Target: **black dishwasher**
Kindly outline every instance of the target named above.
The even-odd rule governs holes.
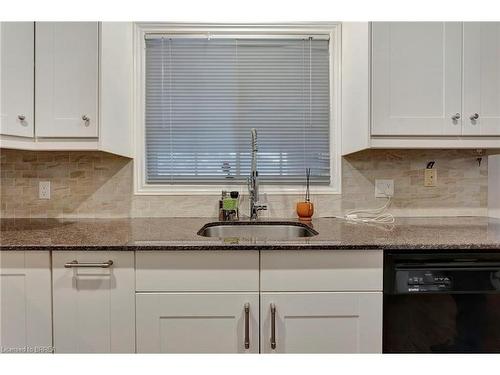
[[[439,253],[435,252],[387,252],[384,256],[384,305],[383,352],[388,353],[500,353],[500,253],[492,252],[470,253],[460,252]]]

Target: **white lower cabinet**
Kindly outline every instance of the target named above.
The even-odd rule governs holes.
[[[308,292],[300,293],[262,293],[261,298],[261,352],[266,353],[380,353],[382,349],[382,293],[378,292],[359,293],[355,292]]]
[[[382,349],[382,270],[383,256],[381,251],[251,251],[135,252],[123,251],[53,251],[0,252],[0,345],[2,351],[51,351],[53,346],[56,353],[356,353],[380,353]],[[52,259],[52,286],[51,281],[51,255]]]
[[[53,316],[55,353],[133,353],[135,349],[135,299],[134,252],[76,251],[53,252]]]
[[[259,353],[259,251],[173,251],[169,252],[145,251],[136,254],[136,330],[137,334],[136,347],[138,353]]]
[[[137,313],[137,352],[142,353],[259,353],[259,293],[138,293],[136,297]]]
[[[318,251],[314,250],[298,251],[273,251],[261,251],[260,266],[261,316],[261,351],[265,353],[380,353],[382,349],[383,257],[382,251],[374,250]]]
[[[231,251],[203,252],[139,252],[136,257],[136,350],[141,353],[379,353],[382,349],[382,275],[383,251],[286,251],[271,250],[258,252]]]
[[[0,353],[33,352],[47,353],[52,351],[51,281],[50,260],[50,251],[0,251]]]

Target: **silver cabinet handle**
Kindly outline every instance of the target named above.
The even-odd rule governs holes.
[[[250,305],[249,303],[245,303],[244,307],[245,317],[245,332],[244,345],[245,349],[249,349],[250,347],[249,328],[249,319]]]
[[[470,115],[470,120],[475,121],[479,119],[479,115],[478,113],[474,113],[471,117]]]
[[[455,121],[459,120],[461,117],[460,113],[457,113],[450,118],[454,121]]]
[[[86,125],[88,128],[90,120],[90,119],[87,115],[83,114],[85,115],[82,115],[82,119],[85,123],[85,127]]]
[[[67,263],[65,263],[64,267],[67,268],[108,268],[112,266],[114,261],[110,260],[106,261],[108,262],[98,263],[91,262],[87,263],[80,263],[76,260]]]
[[[24,121],[26,118],[26,116],[21,114],[17,116],[20,121]]]
[[[270,304],[271,316],[271,340],[270,338],[271,347],[273,350],[276,349],[276,326],[275,328],[276,322],[276,307],[274,303],[272,303]]]

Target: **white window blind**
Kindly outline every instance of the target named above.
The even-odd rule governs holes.
[[[251,127],[258,130],[258,169],[261,180],[270,183],[303,183],[305,168],[311,168],[311,183],[330,184],[330,152],[329,41],[324,38],[300,37],[227,37],[221,38],[155,36],[146,37],[145,72],[145,123],[146,183],[178,184],[243,183],[250,173],[251,155]]]

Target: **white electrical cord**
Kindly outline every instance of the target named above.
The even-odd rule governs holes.
[[[395,219],[393,215],[389,213],[384,213],[390,205],[391,201],[391,197],[387,196],[388,200],[382,207],[375,209],[363,209],[351,210],[347,211],[344,218],[348,221],[366,223],[378,223],[391,224],[395,222]]]

